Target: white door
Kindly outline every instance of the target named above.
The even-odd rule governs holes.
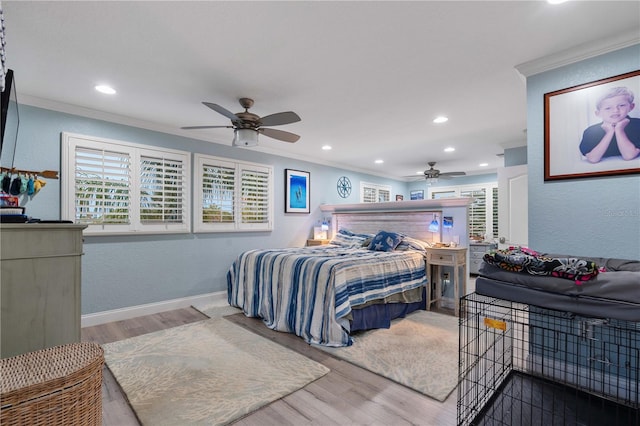
[[[528,172],[527,165],[514,166],[501,168],[498,169],[498,210],[499,232],[499,248],[503,249],[509,246],[527,246],[528,242]]]

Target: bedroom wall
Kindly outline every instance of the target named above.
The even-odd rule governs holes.
[[[60,135],[63,131],[171,148],[273,165],[275,180],[275,207],[274,228],[273,232],[190,234],[167,235],[85,236],[84,241],[84,255],[82,259],[82,315],[175,299],[226,290],[226,273],[236,255],[247,249],[273,247],[302,246],[311,235],[313,225],[323,217],[319,209],[319,204],[358,203],[360,181],[391,185],[393,194],[408,194],[406,183],[263,153],[258,151],[216,144],[46,109],[21,104],[19,138],[16,153],[15,167],[32,170],[60,170]],[[309,171],[311,178],[311,214],[284,214],[284,168]],[[47,184],[36,196],[24,203],[28,215],[42,219],[60,219],[60,180],[47,179]],[[339,197],[336,190],[336,182],[344,174],[351,179],[354,189],[346,200]]]
[[[640,44],[629,47],[531,76],[527,78],[528,139],[529,189],[529,243],[531,247],[547,252],[580,255],[640,259],[640,175],[577,179],[544,182],[544,94],[550,92],[586,83],[640,69]],[[636,93],[636,108],[640,108],[640,93]]]

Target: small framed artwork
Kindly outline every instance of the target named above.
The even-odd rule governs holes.
[[[422,190],[414,190],[410,191],[410,199],[413,200],[423,200],[424,198],[424,191]]]
[[[403,195],[398,194],[395,196],[395,200],[398,201],[403,201],[404,197],[403,199]]]
[[[634,99],[640,95],[640,70],[544,94],[544,181],[566,179],[583,178],[640,173],[640,104],[637,108]]]
[[[310,213],[310,173],[308,172],[290,169],[285,169],[285,213]]]

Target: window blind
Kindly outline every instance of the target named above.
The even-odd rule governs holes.
[[[194,224],[195,232],[265,231],[271,230],[273,226],[273,167],[254,163],[242,162],[200,154],[196,154],[195,159],[198,170],[195,180],[196,190],[198,198],[197,202],[200,212]]]
[[[61,201],[62,219],[70,219],[77,223],[86,224],[85,235],[144,233],[189,232],[191,216],[190,209],[190,156],[187,152],[63,132],[62,137],[62,170]]]
[[[202,168],[202,194],[203,194],[201,215],[203,223],[233,223],[235,219],[235,167],[212,166],[207,165]]]
[[[74,154],[75,158],[74,198],[75,210],[75,222],[85,224],[130,224],[131,190],[131,157],[129,153],[113,151],[102,149],[94,149],[76,146]]]
[[[143,224],[158,223],[181,223],[183,219],[185,202],[183,190],[184,173],[182,161],[177,161],[172,159],[148,157],[143,155],[140,161],[140,219]]]

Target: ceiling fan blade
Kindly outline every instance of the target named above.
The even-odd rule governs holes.
[[[467,174],[464,172],[448,172],[444,173],[440,173],[439,177],[445,177],[460,176],[464,176]]]
[[[204,126],[189,126],[181,127],[181,129],[189,130],[194,129],[202,129],[221,128],[233,128],[233,126],[210,126],[206,125]]]
[[[207,102],[202,102],[204,105],[215,111],[228,118],[233,122],[236,122],[243,123],[243,120],[235,114],[223,107],[219,105],[213,103]]]
[[[289,132],[273,129],[262,129],[262,128],[257,131],[267,136],[279,140],[286,142],[294,143],[300,139],[300,136]]]
[[[265,116],[260,119],[261,126],[273,126],[289,124],[301,121],[301,118],[295,113],[291,111],[286,112],[282,112],[269,115]]]

